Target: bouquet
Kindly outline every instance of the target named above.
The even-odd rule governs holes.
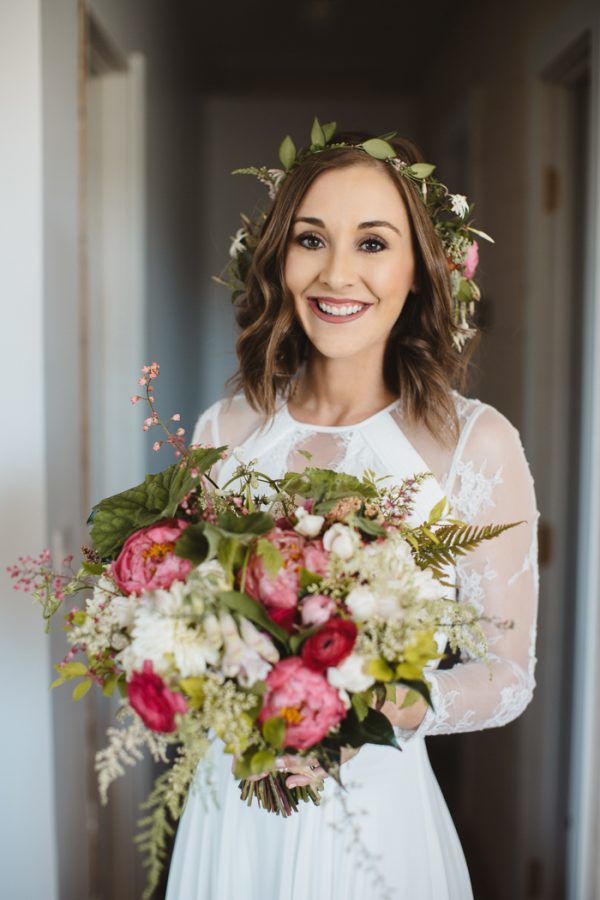
[[[91,540],[76,571],[69,556],[57,572],[47,550],[36,559],[24,556],[10,570],[16,586],[26,588],[42,605],[47,624],[69,595],[84,592],[84,603],[66,613],[65,622],[70,648],[52,686],[74,681],[73,698],[79,700],[96,684],[106,696],[120,691],[119,726],[108,728],[109,745],[96,756],[100,797],[105,804],[109,785],[148,748],[154,759],[168,764],[146,802],[138,840],[149,868],[148,897],[157,884],[166,853],[165,842],[180,814],[200,761],[217,737],[231,755],[242,800],[286,816],[297,810],[300,801],[319,802],[323,781],[289,789],[285,774],[276,768],[276,757],[284,752],[314,758],[340,784],[341,750],[375,743],[401,749],[390,721],[380,710],[387,698],[395,700],[396,685],[408,687],[405,706],[421,696],[431,705],[425,670],[442,656],[437,640],[486,660],[486,641],[477,609],[453,599],[448,570],[454,559],[518,523],[474,527],[445,515],[445,497],[417,527],[407,522],[425,472],[392,486],[368,470],[360,477],[311,466],[274,480],[241,460],[230,481],[219,488],[210,471],[229,449],[185,444],[183,427],[171,432],[155,411],[152,382],[160,368],[156,362],[141,371],[151,412],[143,427],[162,426],[177,461],[141,484],[96,503],[89,518]],[[166,754],[171,744],[176,752],[172,762]]]

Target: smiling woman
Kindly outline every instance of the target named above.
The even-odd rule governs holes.
[[[447,264],[442,244],[416,187],[397,176],[387,164],[351,147],[343,147],[311,156],[285,179],[266,218],[246,282],[246,291],[237,303],[237,320],[242,330],[237,345],[240,368],[234,383],[244,389],[253,407],[269,416],[284,397],[302,418],[305,393],[312,395],[310,380],[325,357],[344,358],[336,384],[349,384],[343,372],[360,365],[362,373],[373,372],[373,384],[362,381],[371,401],[360,411],[369,414],[402,394],[408,412],[445,440],[456,437],[458,422],[447,392],[451,385],[463,388],[469,352],[459,353],[451,341],[452,305]],[[417,147],[406,138],[390,141],[400,158],[409,164],[423,160]],[[345,132],[335,136],[337,141],[365,140],[366,134]],[[343,412],[344,403],[338,388],[334,389],[338,414]],[[326,420],[335,409],[325,406],[321,411]],[[298,377],[305,370],[309,380]],[[314,417],[317,411],[303,410]]]
[[[330,135],[337,145],[312,144],[310,153],[281,170],[252,170],[277,181],[278,189],[246,261],[237,308],[239,326],[237,394],[216,402],[199,417],[192,442],[237,447],[235,454],[218,464],[215,476],[220,487],[235,479],[240,460],[255,460],[261,472],[274,479],[310,464],[360,478],[366,470],[397,485],[423,471],[433,474],[419,486],[414,521],[425,522],[433,506],[447,498],[453,515],[476,528],[491,522],[520,523],[490,544],[476,549],[448,573],[449,596],[472,604],[482,614],[492,650],[489,667],[468,652],[450,669],[439,670],[436,659],[427,672],[434,707],[421,700],[405,707],[406,684],[399,684],[382,706],[404,752],[369,743],[342,756],[343,781],[350,789],[343,795],[316,759],[293,753],[299,746],[284,746],[276,767],[287,772],[288,787],[323,779],[323,802],[285,819],[241,803],[228,755],[217,741],[212,748],[219,808],[207,808],[192,791],[179,826],[167,891],[167,900],[362,900],[366,896],[385,896],[400,900],[470,900],[472,893],[468,869],[458,836],[428,759],[424,736],[504,726],[523,712],[533,693],[537,602],[537,508],[532,479],[517,430],[495,408],[459,393],[469,356],[456,345],[457,305],[472,288],[463,284],[475,268],[467,254],[473,245],[463,223],[467,198],[452,194],[455,230],[448,250],[422,198],[425,187],[401,176],[388,162],[340,142],[364,142],[369,136],[346,133]],[[410,141],[395,138],[396,163],[423,177],[419,153]],[[315,595],[312,613],[321,624],[318,639],[327,644],[327,598]],[[311,716],[324,700],[316,694],[294,714]],[[511,620],[515,628],[498,631],[493,622]],[[365,678],[360,664],[347,678]],[[391,145],[374,138],[375,152]],[[392,569],[386,564],[382,576],[386,586]],[[279,715],[290,714],[286,701]],[[289,691],[299,687],[290,676]],[[358,830],[360,846],[351,843]]]

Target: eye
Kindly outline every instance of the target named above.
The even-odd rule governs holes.
[[[306,242],[322,242],[321,237],[314,233],[304,233],[295,237],[295,242],[309,250],[315,250],[319,247]],[[369,237],[360,242],[360,246],[370,245],[371,249],[366,249],[365,252],[370,253],[378,253],[388,248],[382,239],[374,237]]]

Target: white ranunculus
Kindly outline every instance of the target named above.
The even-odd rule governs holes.
[[[339,666],[327,668],[327,679],[332,686],[339,690],[341,689],[353,692],[362,692],[374,684],[375,679],[364,670],[365,659],[356,653],[351,653]]]
[[[308,538],[313,538],[319,535],[325,521],[324,516],[314,515],[309,513],[302,507],[296,507],[295,514],[299,522],[293,528],[301,535]]]
[[[377,601],[375,596],[368,586],[359,585],[351,590],[347,596],[345,602],[351,612],[354,619],[359,622],[363,622],[375,614],[377,610]]]
[[[335,554],[345,560],[349,560],[360,545],[360,538],[357,532],[353,529],[341,523],[334,523],[325,533],[323,539],[323,545],[326,550]]]

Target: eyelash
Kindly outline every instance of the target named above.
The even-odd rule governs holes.
[[[295,238],[296,243],[308,250],[316,250],[320,248],[316,247],[308,247],[301,242],[309,238],[318,240],[322,240],[319,235],[312,233],[303,233]],[[380,251],[387,249],[387,246],[382,239],[375,237],[367,237],[360,243],[375,243],[380,245],[380,249],[375,251],[374,250],[364,251],[370,254],[382,252]]]

